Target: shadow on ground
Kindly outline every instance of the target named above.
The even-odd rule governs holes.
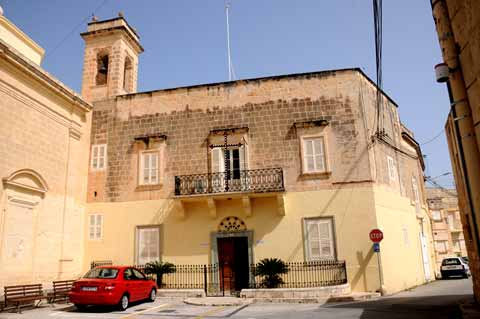
[[[361,302],[355,302],[340,304],[327,305],[322,308],[335,309],[363,309],[362,313],[358,318],[366,319],[381,318],[395,319],[400,318],[407,318],[411,319],[418,318],[444,318],[453,319],[462,318],[459,305],[462,303],[472,302],[473,298],[471,294],[461,295],[443,295],[416,297],[386,297],[378,300]]]

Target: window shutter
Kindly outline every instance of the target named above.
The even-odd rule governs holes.
[[[211,161],[212,159],[212,172],[215,173],[220,172],[224,172],[224,165],[223,150],[220,148],[213,148],[212,150],[211,157],[212,155]]]
[[[324,145],[323,138],[317,138],[313,140],[314,146],[315,166],[315,170],[318,171],[325,171],[325,164],[324,149]]]
[[[310,172],[314,171],[315,167],[313,151],[313,141],[311,140],[304,140],[304,162],[306,170],[306,171]]]
[[[149,228],[138,228],[138,237],[137,249],[138,255],[137,262],[142,265],[147,263],[151,261],[160,260],[159,245],[160,245],[159,230],[157,227],[153,227]]]
[[[245,144],[240,147],[240,168],[242,171],[248,169],[248,149],[246,144]]]
[[[331,259],[335,257],[334,247],[333,228],[333,224],[331,219],[316,219],[314,220],[307,220],[306,224],[307,232],[307,245],[309,257],[309,260]]]
[[[95,215],[90,215],[89,218],[89,239],[91,240],[95,239]]]
[[[321,220],[323,221],[319,221],[320,241],[321,251],[321,257],[326,258],[333,258],[333,242],[331,224],[329,220]]]
[[[158,182],[158,154],[154,153],[152,154],[150,154],[151,163],[150,174],[150,183],[153,184],[157,184]]]
[[[317,221],[308,221],[308,243],[310,258],[312,260],[317,260],[321,258],[321,251],[319,233],[318,225]]]

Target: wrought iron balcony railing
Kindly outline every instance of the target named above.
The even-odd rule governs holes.
[[[284,191],[283,172],[282,168],[270,168],[266,169],[246,170],[229,173],[224,172],[189,175],[175,176],[175,195],[187,195],[206,194],[232,192],[269,192]]]

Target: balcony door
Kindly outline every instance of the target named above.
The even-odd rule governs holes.
[[[220,188],[227,188],[231,191],[240,191],[245,184],[245,173],[242,172],[246,169],[245,145],[240,147],[233,147],[226,150],[222,148],[214,148],[212,151],[212,168],[213,176],[212,181],[214,186],[220,186]],[[228,172],[226,169],[227,165],[229,168]]]

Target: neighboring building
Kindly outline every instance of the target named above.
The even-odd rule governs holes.
[[[431,0],[433,15],[436,26],[444,64],[437,66],[439,82],[447,82],[451,108],[446,125],[446,132],[458,194],[461,217],[466,231],[464,232],[473,280],[473,287],[476,300],[480,301],[480,164],[480,54],[480,14],[480,1],[464,0]]]
[[[447,257],[452,257],[457,256],[462,257],[467,255],[465,242],[458,204],[458,198],[455,189],[431,188],[426,188],[427,200],[431,216],[434,245],[436,261],[436,271],[437,277],[440,277],[440,267],[443,259]]]
[[[82,95],[94,105],[92,125],[84,265],[85,270],[93,260],[109,260],[122,264],[142,263],[160,259],[179,264],[204,264],[227,260],[248,278],[248,265],[266,257],[277,257],[289,262],[334,259],[346,260],[349,284],[355,291],[375,291],[380,288],[377,258],[368,235],[371,229],[380,228],[386,238],[380,243],[384,292],[391,293],[421,284],[433,278],[434,264],[430,224],[424,188],[422,154],[410,131],[401,124],[396,103],[382,92],[380,106],[376,105],[376,86],[359,68],[269,77],[136,93],[138,55],[143,51],[137,34],[123,17],[102,21],[92,21],[82,36],[86,42]]]
[[[88,170],[88,154],[90,138],[91,105],[70,89],[42,69],[40,65],[45,51],[0,13],[0,175],[2,182],[0,189],[0,292],[5,285],[35,283],[51,284],[51,280],[76,277],[83,271],[82,267],[84,216]]]

